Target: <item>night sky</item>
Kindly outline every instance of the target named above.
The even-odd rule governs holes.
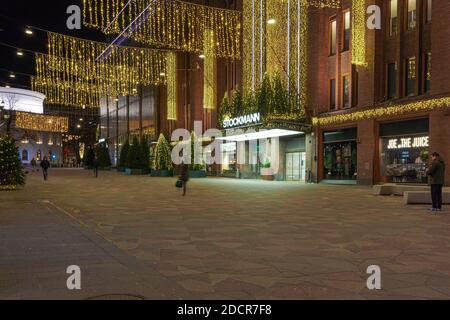
[[[46,53],[46,37],[45,32],[34,30],[34,35],[28,37],[24,32],[27,25],[82,38],[103,41],[107,40],[102,34],[92,29],[85,29],[72,31],[67,29],[66,22],[68,16],[66,12],[68,6],[76,4],[82,8],[82,0],[41,0],[37,1],[23,0],[8,0],[7,5],[0,6],[0,42],[21,48]],[[22,75],[17,73],[31,74],[35,74],[34,54],[25,52],[24,57],[19,57],[15,54],[17,50],[0,45],[0,86],[10,85],[20,87],[24,86],[29,88],[30,84],[29,76]],[[16,72],[16,79],[10,79],[9,77],[10,72]]]

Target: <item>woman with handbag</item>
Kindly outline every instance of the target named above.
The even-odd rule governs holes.
[[[187,184],[189,180],[189,165],[185,164],[182,164],[181,167],[181,174],[177,183],[177,187],[178,186],[183,189],[183,196],[186,196],[187,186]]]

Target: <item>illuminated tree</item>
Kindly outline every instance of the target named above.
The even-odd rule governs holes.
[[[25,184],[25,175],[22,164],[19,158],[19,152],[17,147],[14,141],[11,136],[6,136],[0,137],[0,189],[13,189],[18,186],[21,186]]]

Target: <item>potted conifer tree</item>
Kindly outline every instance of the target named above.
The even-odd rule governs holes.
[[[133,142],[129,150],[127,160],[127,167],[125,171],[126,176],[127,175],[141,175],[144,173],[142,168],[143,168],[144,157],[143,154],[141,145],[139,142],[138,138],[136,136],[133,138]]]
[[[158,140],[157,147],[156,145],[154,164],[154,169],[151,174],[154,177],[169,177],[173,176],[173,164],[171,158],[171,149],[169,144],[167,140],[163,134],[161,134]]]
[[[130,149],[130,145],[129,140],[126,140],[125,144],[123,145],[121,149],[119,158],[118,171],[121,172],[125,172],[125,171],[128,166],[128,154]]]

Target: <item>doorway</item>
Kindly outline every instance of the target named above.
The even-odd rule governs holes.
[[[306,152],[296,152],[292,153],[286,153],[286,181],[305,181],[306,173]]]

